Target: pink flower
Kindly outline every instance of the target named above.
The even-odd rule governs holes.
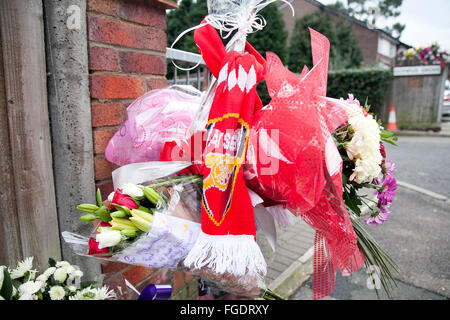
[[[384,176],[383,182],[378,179],[374,179],[373,182],[374,184],[379,185],[382,183],[382,187],[381,190],[374,191],[378,199],[378,205],[379,211],[373,214],[367,219],[365,221],[366,224],[371,225],[378,225],[383,223],[389,219],[391,212],[389,208],[393,200],[397,186],[397,182],[395,178],[392,173],[395,169],[395,165],[391,163],[390,159],[387,159],[386,162],[387,172]]]

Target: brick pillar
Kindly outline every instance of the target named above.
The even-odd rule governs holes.
[[[111,173],[117,166],[105,160],[104,151],[110,139],[120,127],[126,116],[126,108],[130,103],[150,90],[166,87],[166,60],[165,56],[166,44],[166,8],[177,6],[169,1],[147,0],[88,0],[87,14],[88,26],[89,56],[90,86],[94,150],[95,181],[104,198],[113,190]],[[175,298],[195,298],[197,294],[196,280],[189,274],[132,266],[120,263],[104,263],[102,269],[104,273],[122,273],[131,283],[136,285],[139,290],[149,283],[173,284]]]

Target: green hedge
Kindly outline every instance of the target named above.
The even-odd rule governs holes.
[[[349,69],[329,72],[327,90],[327,96],[335,98],[347,98],[349,93],[353,94],[360,102],[362,104],[364,104],[367,98],[369,106],[370,104],[371,106],[370,112],[377,114],[380,109],[385,103],[385,99],[391,79],[391,74],[389,70],[377,68],[365,68],[361,69]]]

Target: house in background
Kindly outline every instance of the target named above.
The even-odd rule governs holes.
[[[383,67],[389,68],[394,66],[396,53],[400,50],[411,47],[392,37],[391,35],[383,30],[372,28],[366,23],[351,17],[339,11],[314,0],[287,0],[293,7],[295,11],[295,16],[292,16],[291,10],[287,4],[280,5],[279,8],[283,14],[289,36],[290,37],[294,28],[296,19],[301,19],[303,16],[317,12],[325,12],[330,14],[335,22],[343,19],[352,23],[354,36],[362,52],[365,65],[377,65]]]

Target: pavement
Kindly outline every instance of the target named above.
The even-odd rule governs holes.
[[[393,290],[392,295],[393,300],[443,300],[450,298],[450,270],[449,266],[450,256],[449,244],[450,212],[450,123],[445,123],[440,134],[419,132],[413,135],[409,132],[398,133],[399,139],[399,147],[386,146],[388,156],[396,163],[396,175],[399,187],[392,205],[392,214],[390,220],[380,227],[370,227],[369,231],[374,237],[399,265],[402,273],[395,276],[398,287]],[[278,240],[275,252],[268,250],[268,245],[260,244],[268,262],[267,286],[290,300],[305,300],[312,299],[312,267],[314,230],[299,218],[294,225],[286,229],[277,228]],[[338,271],[335,290],[326,300],[378,300],[376,293],[367,286],[368,275],[365,267],[350,276],[342,277]],[[380,299],[387,299],[386,295],[380,290]]]
[[[260,246],[268,264],[268,268],[266,280],[266,284],[268,288],[287,298],[293,294],[303,283],[309,279],[312,273],[312,258],[314,238],[315,231],[309,226],[299,217],[295,219],[295,223],[291,226],[287,228],[281,228],[277,226],[277,241],[275,251],[273,251],[264,236],[260,236],[258,231],[257,235],[258,243]]]
[[[401,130],[396,132],[396,135],[401,136],[419,136],[440,137],[450,137],[450,122],[442,122],[441,125],[441,130],[437,132],[436,132],[432,130],[423,131],[415,130]]]

